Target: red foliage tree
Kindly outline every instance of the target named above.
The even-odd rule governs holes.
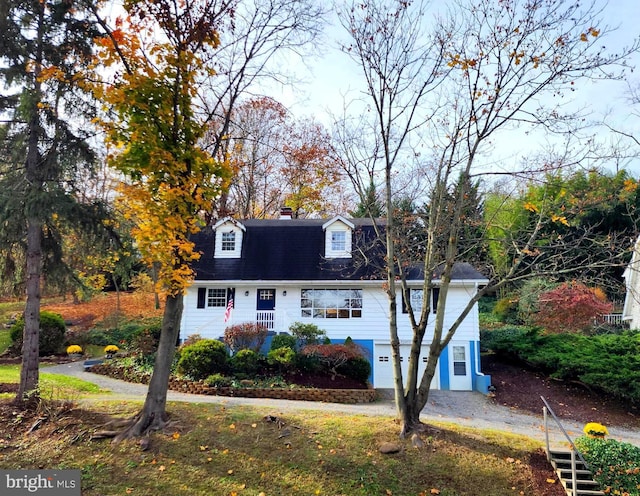
[[[596,289],[575,281],[564,283],[552,290],[541,294],[539,298],[539,310],[534,320],[536,324],[553,333],[570,332],[583,332],[589,329],[597,316],[612,312],[613,304],[605,300],[607,298]]]
[[[339,344],[314,344],[305,346],[301,351],[302,355],[314,356],[332,373],[333,380],[338,373],[337,368],[352,359],[364,356],[359,347],[353,345]]]
[[[234,354],[243,349],[250,349],[258,353],[266,339],[268,329],[264,326],[259,324],[247,322],[227,327],[224,332],[224,341],[229,347]]]

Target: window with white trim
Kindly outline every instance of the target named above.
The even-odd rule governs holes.
[[[354,318],[358,318],[362,317],[362,289],[301,289],[301,316],[309,318],[327,318],[331,319]]]
[[[236,246],[236,233],[233,231],[226,232],[221,232],[221,247],[222,251],[234,251]]]
[[[415,315],[421,311],[423,302],[423,288],[416,289],[412,288],[410,290],[410,300],[411,306]],[[439,293],[440,289],[437,287],[431,288],[431,312],[435,314],[437,309],[437,305],[439,297]],[[404,294],[402,294],[403,298],[402,313],[408,313],[408,309],[405,303]]]
[[[334,252],[346,252],[346,231],[331,231],[331,250]]]
[[[466,367],[466,348],[463,346],[453,346],[452,350],[453,360],[453,368],[455,376],[467,376]]]
[[[226,307],[227,303],[227,290],[224,288],[208,288],[207,295],[207,307]]]

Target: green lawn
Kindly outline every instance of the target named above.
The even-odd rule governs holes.
[[[10,346],[12,342],[10,336],[10,332],[7,328],[7,330],[2,329],[4,330],[0,330],[0,353],[3,353]]]
[[[59,374],[54,374],[45,372],[46,367],[42,367],[40,373],[40,384],[43,397],[57,399],[74,399],[89,394],[95,394],[101,392],[100,388],[95,384],[76,378]],[[0,365],[0,383],[19,383],[20,365]],[[14,395],[8,394],[1,394],[0,397],[11,397]]]
[[[113,445],[109,439],[91,440],[96,412],[108,412],[124,418],[133,415],[141,407],[139,402],[101,402],[91,404],[93,411],[82,414],[66,411],[56,419],[55,425],[43,424],[34,432],[3,442],[8,449],[0,450],[0,464],[9,467],[77,469],[82,470],[82,495],[87,496],[109,495],[236,496],[339,496],[368,496],[477,495],[506,496],[535,493],[528,461],[541,444],[525,437],[461,427],[450,424],[434,423],[438,430],[423,435],[424,446],[415,449],[409,440],[401,441],[402,452],[386,456],[378,451],[382,442],[398,442],[398,427],[393,418],[316,412],[279,413],[268,407],[228,407],[218,404],[169,403],[172,426],[166,432],[151,434],[149,450],[142,450],[136,439]],[[28,428],[33,419],[26,419],[13,429]],[[268,421],[272,415],[278,421]],[[20,449],[9,449],[15,444]]]

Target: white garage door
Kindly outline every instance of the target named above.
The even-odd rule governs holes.
[[[393,373],[392,350],[390,344],[376,344],[374,348],[374,358],[373,369],[374,387],[380,389],[394,389]],[[408,367],[408,360],[410,352],[410,345],[400,345],[401,359],[401,364],[404,382],[406,382]],[[425,369],[429,346],[423,346],[420,358],[419,379]],[[431,385],[431,389],[439,389],[439,369],[437,369]]]

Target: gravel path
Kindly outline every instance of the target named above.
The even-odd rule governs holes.
[[[487,397],[478,392],[433,390],[430,394],[429,401],[422,413],[424,422],[434,421],[447,422],[484,429],[491,429],[520,434],[543,441],[544,437],[544,429],[541,403],[540,415],[534,415],[514,409],[495,404]],[[377,416],[395,416],[396,411],[393,399],[382,399],[372,403],[358,404],[321,403],[301,401],[198,395],[169,391],[167,400],[197,403],[210,403],[224,405],[250,405],[264,409],[266,415],[288,411],[308,411],[339,412]],[[85,371],[82,361],[46,367],[46,372],[73,376],[95,384],[112,393],[108,398],[115,400],[144,400],[147,392],[147,386],[123,381]],[[640,446],[640,430],[625,429],[607,425],[611,438],[631,443]],[[582,435],[582,424],[569,420],[562,419],[562,425],[572,438]],[[550,436],[554,446],[562,444],[565,438],[553,420],[549,420]]]

